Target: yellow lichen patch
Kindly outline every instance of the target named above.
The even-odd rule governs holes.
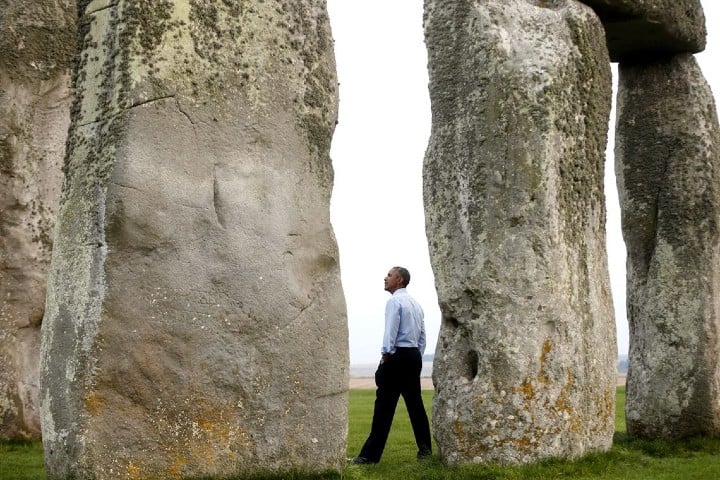
[[[219,460],[235,462],[237,459],[237,454],[230,449],[238,436],[237,427],[233,427],[226,422],[204,419],[197,421],[198,429],[195,436],[202,438],[202,441],[198,442],[191,447],[191,453],[195,462],[204,465],[212,465]]]
[[[163,445],[168,461],[163,468],[163,478],[182,478],[190,473],[208,475],[226,474],[232,471],[241,459],[241,455],[247,455],[252,443],[248,434],[243,430],[237,417],[234,405],[217,403],[202,397],[189,397],[182,405],[159,405],[152,421],[161,437],[165,439]]]
[[[555,410],[564,414],[567,418],[567,423],[568,427],[566,430],[577,433],[582,433],[584,424],[572,405],[571,399],[573,395],[572,387],[574,383],[571,377],[568,378],[559,395],[555,403]]]
[[[525,379],[521,384],[517,391],[522,394],[525,398],[526,402],[530,402],[535,398],[536,392],[535,388],[532,383],[531,379]]]
[[[181,473],[188,462],[187,458],[180,456],[176,455],[174,459],[172,464],[167,469],[168,474],[181,479]]]
[[[542,351],[540,358],[540,368],[537,377],[538,382],[543,384],[547,384],[551,381],[547,374],[547,370],[546,366],[548,361],[548,356],[552,349],[552,345],[549,339],[546,339],[543,344]]]
[[[596,414],[598,419],[606,419],[605,423],[601,420],[592,424],[591,432],[597,435],[602,435],[607,433],[607,430],[613,428],[613,423],[615,408],[615,396],[613,391],[606,389],[598,400],[596,407],[597,409]]]
[[[147,475],[145,475],[140,467],[132,462],[127,465],[127,472],[129,480],[144,480],[148,478]]]
[[[568,400],[567,395],[562,391],[561,394],[558,398],[555,403],[555,409],[556,411],[570,415],[572,414],[572,408]]]
[[[546,363],[547,359],[547,355],[549,354],[552,349],[552,345],[549,339],[546,339],[543,345],[542,353],[541,358],[541,362],[542,364]]]
[[[615,391],[606,389],[603,395],[603,407],[600,413],[604,418],[613,418],[616,407],[615,402],[616,398]]]
[[[465,428],[463,423],[459,421],[455,421],[453,424],[453,431],[455,435],[454,437],[457,443],[457,450],[462,453],[463,456],[467,457],[482,456],[488,452],[489,448],[486,444],[477,441],[477,439],[465,434]]]
[[[105,401],[98,393],[93,393],[85,398],[84,403],[85,403],[85,407],[88,413],[93,416],[97,415],[104,409],[105,405]]]
[[[532,445],[532,443],[528,437],[524,435],[524,437],[510,439],[510,442],[516,446],[519,450],[525,450],[529,449]]]
[[[460,421],[456,420],[453,424],[453,432],[455,436],[456,440],[457,438],[459,443],[464,439],[464,429],[463,425]]]

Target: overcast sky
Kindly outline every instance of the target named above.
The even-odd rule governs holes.
[[[331,151],[335,173],[335,183],[331,206],[331,218],[339,246],[343,287],[347,304],[350,335],[350,359],[352,364],[377,362],[382,338],[384,305],[389,295],[383,289],[383,279],[389,267],[399,265],[407,267],[413,276],[408,291],[423,305],[428,336],[428,352],[434,351],[440,326],[440,315],[426,241],[422,200],[422,163],[430,132],[430,103],[428,93],[427,58],[422,29],[423,0],[328,0],[340,88],[340,111]],[[625,312],[625,251],[619,224],[619,212],[612,160],[613,140],[611,135],[607,152],[606,176],[608,256],[617,324],[619,353],[626,353],[628,348],[628,330]],[[720,6],[717,0],[703,0],[708,32],[707,50],[697,57],[717,100],[720,86]]]

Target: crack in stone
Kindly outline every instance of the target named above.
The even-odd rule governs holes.
[[[119,116],[137,107],[147,105],[156,102],[169,99],[174,99],[176,98],[173,94],[168,96],[160,97],[148,100],[134,104],[127,108],[121,109],[111,114],[107,117],[100,120],[92,121],[78,125],[78,128],[84,127],[92,125],[96,125],[101,124]]]
[[[177,205],[184,207],[193,209],[198,210],[206,210],[206,207],[194,205],[190,205],[183,203],[178,203]]]
[[[316,399],[321,399],[333,397],[347,394],[347,390],[342,390],[338,391],[332,392],[318,396]]]
[[[301,317],[302,317],[306,310],[315,304],[315,297],[308,304],[303,306],[299,307],[299,311],[285,326],[281,327],[280,332],[286,330],[298,323],[302,321]]]
[[[83,243],[84,246],[88,246],[98,248],[106,247],[104,242],[96,241],[94,242],[87,242]]]
[[[159,97],[151,99],[136,103],[125,109],[122,111],[128,111],[132,109],[137,107],[142,106],[160,101],[169,99],[173,99],[177,101],[175,95],[169,95],[167,96]]]
[[[195,123],[188,113],[184,110],[183,109],[180,102],[178,98],[175,97],[175,101],[178,111],[184,115],[194,127]]]
[[[98,6],[96,9],[92,10],[86,10],[85,13],[87,15],[93,15],[103,11],[115,8],[118,6],[117,3],[111,3],[105,6]]]
[[[139,188],[124,184],[117,182],[111,182],[111,183],[120,187],[129,189],[141,192],[144,190],[139,189]]]

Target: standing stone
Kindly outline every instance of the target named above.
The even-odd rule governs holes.
[[[627,298],[630,341],[626,412],[628,432],[631,436],[669,439],[701,435],[720,435],[720,260],[718,222],[720,215],[720,135],[713,96],[693,56],[685,54],[646,64],[620,64],[616,149],[615,156],[622,215],[622,230],[627,249]]]
[[[600,18],[606,31],[606,37],[611,60],[615,62],[648,57],[652,55],[689,52],[696,53],[704,50],[706,42],[706,26],[701,0],[581,0],[586,4],[592,7]]]
[[[545,457],[576,457],[590,451],[610,448],[614,427],[615,371],[616,355],[615,330],[605,249],[604,159],[611,95],[610,67],[601,24],[591,9],[573,1],[500,0],[480,2],[425,0],[425,26],[429,63],[433,126],[424,166],[424,199],[430,252],[443,319],[434,364],[433,427],[442,458],[449,463],[470,462],[529,463]]]
[[[53,229],[62,179],[61,169],[70,115],[70,67],[75,47],[76,1],[46,0],[13,1],[0,0],[0,439],[40,438],[40,422],[38,396],[38,374],[40,343],[40,327],[44,311],[45,283],[50,262]]]
[[[339,273],[337,248],[328,215],[333,176],[329,148],[337,114],[337,88],[330,30],[325,1],[118,1],[81,1],[81,50],[64,185],[55,237],[42,344],[41,411],[47,471],[50,478],[157,479],[250,475],[288,470],[315,471],[339,468],[344,463],[347,423],[348,354],[346,314]]]

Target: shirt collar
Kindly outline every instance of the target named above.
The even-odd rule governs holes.
[[[406,292],[406,288],[404,287],[400,288],[398,288],[392,295],[394,296],[400,293],[404,293]]]

